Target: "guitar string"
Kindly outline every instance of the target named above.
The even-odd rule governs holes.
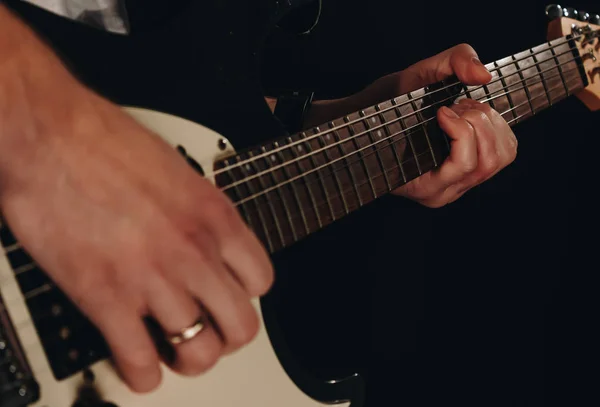
[[[22,294],[28,299],[26,300],[28,300],[42,293],[38,289],[36,290],[31,290],[30,292]],[[521,118],[526,116],[530,114],[531,113],[527,113],[519,116],[507,122],[509,125],[513,122],[517,121]],[[514,107],[500,114],[503,115],[514,110],[520,106],[514,106]],[[0,312],[4,312],[6,311],[6,307],[4,304],[0,304]],[[52,289],[52,287],[55,284],[51,283],[41,287],[45,287],[49,289]],[[549,92],[547,90],[545,93],[537,96],[532,99],[534,99],[539,97],[544,96],[548,97],[547,93]],[[564,87],[564,83],[563,86],[558,86],[551,89],[550,91],[563,87]],[[252,158],[255,161],[259,159],[261,157],[256,156]],[[519,105],[524,105],[530,103],[530,100],[521,104]],[[459,82],[456,83],[452,85],[448,85],[447,87],[450,87],[461,83]],[[267,153],[266,152],[265,156],[273,153],[273,151],[271,151]],[[326,205],[329,203],[324,202],[323,203],[318,206],[324,205]],[[380,115],[382,113],[381,111],[376,113],[376,115]],[[526,57],[524,58],[528,58],[533,56],[535,54],[533,54]],[[511,63],[506,65],[512,65],[512,64],[517,61],[512,61]],[[426,94],[419,98],[420,99],[421,99],[428,95]],[[562,44],[566,43],[572,39],[568,39]],[[36,295],[30,295],[36,292],[40,292]],[[477,89],[473,89],[468,92],[473,92]],[[361,121],[365,119],[365,117],[363,117],[359,120]],[[554,55],[552,59],[554,59],[558,56]],[[497,68],[493,70],[498,70],[502,67],[497,67],[499,68]],[[395,108],[400,107],[397,105],[392,107]],[[330,131],[335,131],[331,129],[326,132],[323,133],[326,133]],[[581,56],[573,59],[574,60],[580,58],[581,58]],[[305,140],[301,140],[301,142],[303,142],[307,141],[306,138]],[[554,46],[550,49],[556,48],[558,46]],[[559,67],[565,64],[563,62],[563,64],[562,64],[556,67]],[[544,81],[543,77],[542,79],[539,83]],[[513,91],[509,91],[509,92],[505,94],[509,94]],[[312,136],[313,137],[317,137],[318,135],[319,134]],[[539,53],[544,52],[548,50],[544,50]],[[439,91],[444,89],[439,89],[435,91]],[[406,103],[412,103],[412,101],[410,101]],[[540,77],[542,72],[540,72],[539,75]],[[291,146],[284,146],[289,148]],[[531,68],[532,67],[528,67],[527,69]],[[241,163],[235,163],[238,164],[243,164]],[[413,101],[415,100],[417,99],[413,99]],[[225,169],[223,170],[227,170],[229,169]],[[510,75],[514,75],[514,72],[513,74]],[[481,86],[479,89],[482,88]],[[574,36],[573,39],[575,38]],[[307,175],[309,174],[304,174]]]
[[[345,159],[362,151],[382,142],[413,129],[420,127],[427,123],[436,119],[436,117],[431,118],[398,132],[392,134],[360,149],[339,157],[337,161]],[[493,97],[485,98],[479,100],[483,103],[502,97],[506,96],[521,90],[525,90],[525,86],[514,88],[509,90],[507,88],[524,81],[516,81],[504,89],[506,91]],[[543,77],[539,74],[539,79],[530,83],[529,85],[539,84],[550,79],[561,77],[565,73],[579,69],[579,63],[577,67],[572,69],[564,70],[554,75]],[[527,104],[540,97],[548,97],[547,91],[541,94],[532,98],[499,114],[503,115],[510,112],[515,109]],[[334,161],[313,169],[309,172],[301,174],[295,179],[287,181],[292,182],[298,180],[299,178],[324,168],[329,165],[335,163],[336,161]],[[8,253],[19,248],[19,244],[17,243],[5,247],[5,251]],[[363,155],[364,158],[374,154],[384,148],[391,146],[393,144],[389,143],[386,146],[373,150],[367,154]],[[339,168],[331,170],[334,171],[339,171],[345,169],[350,165],[360,161],[361,160],[349,161],[348,163]],[[564,88],[565,85],[549,89],[550,92],[559,88]],[[565,65],[579,58],[575,58],[562,64]],[[395,141],[398,142],[403,141],[405,137]],[[312,183],[308,183],[305,185],[312,185]],[[278,185],[274,185],[273,188],[278,187]],[[392,122],[388,122],[386,125],[390,124]],[[375,128],[370,129],[372,132]],[[237,202],[241,204],[245,202]],[[541,71],[540,74],[545,72]]]
[[[50,281],[49,282],[22,294],[27,301],[51,290],[58,287],[54,282]],[[530,101],[543,97],[547,97],[546,93],[543,93],[502,112],[502,116],[530,103]],[[36,270],[42,271],[35,263],[29,263],[18,268],[24,268],[24,270],[19,272],[15,271],[14,276],[16,277],[20,275],[38,269]],[[338,198],[347,193],[354,190],[354,186],[353,186],[331,196],[331,197]],[[329,202],[323,201],[319,201],[315,206],[315,212],[317,212],[319,208],[329,205]],[[509,124],[518,120],[532,113],[528,112],[512,119],[507,122]],[[395,166],[375,175],[375,177],[380,176],[391,171],[399,167],[400,166]],[[262,224],[266,233],[275,233],[275,229],[268,228],[269,225]],[[549,93],[564,87],[564,85],[559,85],[549,89]],[[294,216],[293,215],[287,217],[290,222],[300,217],[298,215]],[[367,181],[355,185],[356,189],[369,183]],[[10,280],[5,280],[0,282],[0,286],[5,286]],[[412,160],[411,159],[399,162],[401,166]],[[280,235],[282,240],[290,235]],[[348,213],[340,212],[340,217],[344,216]],[[0,303],[0,311],[6,308]],[[417,155],[419,156],[430,153],[428,151]],[[295,239],[297,237],[293,236],[291,237]]]
[[[372,143],[320,166],[298,175],[264,190],[240,200],[234,201],[234,205],[237,206],[254,199],[272,190],[304,177],[314,172],[334,164],[339,161],[361,152],[366,149],[371,149],[375,145],[419,127],[423,127],[426,124],[437,119],[435,116],[400,131],[380,139]],[[236,184],[236,186],[245,183],[254,178],[273,173],[282,166],[277,166],[256,174],[252,177],[247,177]],[[330,149],[330,146],[336,145],[341,143],[327,145],[328,146],[292,160],[286,162],[287,165],[300,161],[308,157],[314,156],[320,152]],[[528,86],[523,86],[498,95],[492,98],[482,100],[482,103],[500,97],[506,96],[516,91],[525,90]],[[401,120],[401,118],[388,122],[383,125],[372,128],[363,134],[368,134],[377,129],[387,126],[391,123]],[[547,76],[539,81],[530,84],[542,83],[547,80],[561,76],[560,72],[559,75]],[[581,57],[577,57],[559,66],[565,65],[574,61]],[[399,141],[403,140],[411,134],[406,134]],[[579,69],[578,68],[562,71],[567,72]],[[545,72],[541,71],[539,76]],[[224,189],[229,189],[229,185]],[[530,77],[524,81],[530,80]],[[556,69],[556,66],[551,69]],[[347,139],[342,142],[347,142]],[[515,83],[524,82],[520,81]]]
[[[436,119],[434,116],[432,118],[425,120],[403,130],[392,134],[360,149],[340,157],[333,161],[316,168],[312,169],[308,172],[298,175],[295,179],[291,179],[284,183],[271,186],[274,189],[287,183],[295,181],[305,176],[322,169],[339,161],[361,152],[374,146],[375,145],[406,132],[422,126],[427,123]],[[525,90],[525,86],[511,89],[506,92],[508,86],[503,88],[504,92],[493,97],[485,98],[481,99],[480,102],[485,103],[521,90]],[[561,72],[557,75],[547,76],[543,78],[539,75],[541,79],[530,83],[529,85],[533,85],[542,83],[546,80],[561,77]],[[534,100],[540,97],[545,97],[549,96],[545,92],[514,107],[517,108],[530,103],[529,100]],[[370,156],[387,147],[391,146],[393,144],[389,143],[388,144],[372,151],[367,154],[363,155],[363,158]],[[336,169],[331,170],[336,172],[338,172],[361,160],[354,160],[356,161],[351,161]],[[6,252],[10,253],[13,246],[16,250],[19,246],[18,243],[15,245],[10,245],[5,248]],[[578,67],[562,71],[563,74],[578,69],[579,65],[576,66]],[[576,58],[565,62],[560,66],[573,62]],[[514,109],[508,109],[500,114],[503,115],[513,110]],[[516,81],[512,84],[509,87],[523,82],[523,80],[519,81]],[[405,137],[395,141],[400,142],[407,138]],[[260,194],[270,192],[269,190],[267,191],[261,191]],[[371,128],[369,132],[378,129],[376,128]],[[246,201],[239,201],[238,204],[242,204]],[[307,186],[314,185],[310,181]],[[388,125],[393,122],[388,122],[384,125]],[[246,198],[248,201],[253,196]],[[557,90],[554,88],[549,91]],[[540,74],[545,73],[542,70]],[[524,81],[531,79],[530,77]]]
[[[405,119],[425,110],[455,98],[466,95],[464,92],[460,92],[444,99],[421,108],[409,114],[403,115],[389,122],[383,123],[366,131],[356,133],[347,138],[313,151],[303,155],[269,168],[269,169],[240,179],[221,187],[222,192],[238,186],[262,175],[268,174],[278,169],[285,167],[303,159],[319,153],[326,150],[330,150],[337,146],[383,127],[388,124],[397,122]],[[237,162],[236,165],[244,162],[249,163],[253,163],[257,161],[256,157],[263,157],[272,156],[276,153],[297,144],[305,143],[324,134],[331,133],[336,134],[334,128],[330,128],[329,130],[320,132],[303,139],[255,156],[248,160]],[[525,78],[513,83],[522,83],[549,71],[552,71],[583,56],[579,56],[564,63],[561,63],[539,72],[529,78]],[[512,74],[506,76],[498,79],[502,80],[512,75],[519,74],[528,69],[534,68],[538,65],[547,61],[540,61],[539,63],[516,71]],[[364,122],[368,118],[381,115],[385,110],[380,110],[376,114],[361,117],[360,122]],[[223,168],[212,173],[217,174],[230,171],[232,167]],[[503,85],[502,88],[493,92],[488,92],[489,96],[504,90],[508,87]],[[475,90],[469,90],[468,93],[473,93]],[[210,172],[204,175],[209,176]],[[549,59],[556,59],[554,57]]]
[[[420,96],[399,104],[395,104],[391,107],[380,110],[375,113],[361,117],[355,120],[347,122],[342,125],[335,126],[325,131],[316,133],[305,139],[299,140],[278,148],[229,165],[216,171],[211,171],[206,173],[207,176],[215,176],[253,161],[257,161],[271,154],[282,150],[291,148],[295,145],[309,141],[324,134],[336,131],[340,129],[345,128],[369,118],[420,100],[457,85],[461,85],[460,80],[444,87],[427,92]],[[569,43],[573,39],[581,38],[584,35],[580,35],[571,38],[567,37],[565,41],[553,45],[545,49],[531,53],[526,56],[518,58],[514,58],[509,62],[488,71],[495,72],[519,62],[536,56],[542,53],[553,50]],[[570,48],[563,53],[554,55],[550,58],[539,61],[529,67],[521,68],[513,73],[498,78],[486,84],[478,86],[468,90],[468,92],[474,92],[499,81],[545,62],[553,60],[560,56],[577,49],[577,46]],[[594,38],[598,37],[600,30],[593,32]],[[486,65],[496,64],[493,62]]]

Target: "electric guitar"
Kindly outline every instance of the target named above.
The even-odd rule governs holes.
[[[224,136],[197,123],[168,114],[134,107],[123,107],[127,112],[181,152],[186,160],[232,199],[243,217],[271,253],[278,252],[398,187],[437,167],[449,154],[447,139],[436,124],[435,115],[438,108],[462,98],[471,98],[491,104],[513,126],[571,96],[578,97],[592,112],[600,109],[599,25],[564,17],[558,17],[549,24],[548,37],[549,41],[486,65],[494,77],[487,86],[465,86],[452,78],[403,95],[314,128],[238,152]],[[333,404],[356,407],[363,405],[365,384],[359,374],[324,383],[302,375],[278,347],[277,334],[263,321],[258,335],[253,342],[235,354],[226,357],[214,368],[198,378],[180,377],[165,368],[162,386],[153,393],[142,395],[132,393],[120,380],[109,361],[110,355],[100,335],[46,276],[15,238],[7,225],[1,225],[0,236],[5,255],[0,258],[0,407],[69,407],[73,405],[136,407],[193,406],[228,407],[243,405],[267,407],[313,407]],[[265,317],[259,299],[253,303],[260,316]]]

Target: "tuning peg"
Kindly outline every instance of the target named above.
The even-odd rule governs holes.
[[[557,18],[559,18],[563,16],[563,8],[559,5],[555,4],[551,4],[547,6],[545,11],[547,16],[551,20]]]
[[[573,19],[577,19],[578,17],[578,11],[575,9],[570,7],[567,7],[563,8],[563,16],[569,18]]]
[[[585,22],[589,22],[590,15],[587,12],[580,10],[577,13],[577,19],[580,21]]]
[[[596,25],[600,25],[600,15],[596,14],[591,14],[589,18],[589,22],[592,24]]]

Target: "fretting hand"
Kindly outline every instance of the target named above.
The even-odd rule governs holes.
[[[406,197],[429,207],[441,207],[458,199],[471,189],[492,177],[515,160],[517,152],[517,140],[512,130],[502,116],[487,104],[468,99],[464,99],[450,108],[443,107],[438,110],[437,117],[441,129],[447,133],[451,140],[451,151],[449,157],[436,169],[429,172],[393,191],[394,194]],[[402,71],[381,78],[359,93],[343,99],[315,103],[308,119],[307,126],[319,124],[374,104],[409,92],[440,81],[455,74],[462,83],[469,85],[482,85],[490,82],[492,75],[479,60],[472,46],[461,44],[415,64]]]

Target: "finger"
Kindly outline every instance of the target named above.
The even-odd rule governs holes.
[[[203,307],[212,317],[215,327],[222,338],[227,349],[236,349],[248,343],[255,335],[258,329],[258,318],[256,312],[251,303],[249,295],[233,277],[222,260],[212,237],[199,233],[195,238],[195,242],[186,241],[179,244],[181,252],[171,258],[171,262],[161,265],[166,270],[172,270],[178,274],[178,278],[190,293],[201,302]]]
[[[476,135],[473,126],[452,110],[446,107],[441,107],[437,113],[439,126],[451,139],[451,144],[450,153],[448,157],[437,170],[428,173],[431,174],[428,184],[434,185],[436,190],[441,191],[456,183],[476,169],[478,164],[478,156]]]
[[[460,188],[466,191],[471,188],[490,178],[495,172],[499,170],[501,163],[501,159],[499,147],[498,132],[488,116],[490,112],[489,107],[472,105],[473,108],[467,110],[460,116],[465,120],[475,129],[475,136],[477,144],[478,163],[477,168],[460,182]]]
[[[271,262],[262,244],[247,226],[242,221],[238,213],[231,204],[218,202],[206,209],[214,223],[213,232],[216,236],[220,250],[220,256],[235,275],[251,297],[265,294],[273,284],[274,274]]]
[[[116,366],[124,382],[135,392],[144,393],[152,391],[158,387],[161,381],[160,360],[158,353],[143,322],[141,317],[134,308],[116,299],[116,296],[104,292],[100,293],[94,299],[90,298],[80,303],[80,307],[101,332],[110,348]]]
[[[487,129],[486,133],[481,132],[483,137],[487,136],[488,140],[491,132],[498,158],[498,162],[495,167],[493,162],[495,158],[489,154],[484,153],[482,158],[480,157],[480,163],[488,164],[491,169],[488,175],[485,179],[489,179],[509,164],[516,158],[517,144],[517,140],[512,130],[504,118],[497,111],[487,104],[468,99],[460,102],[459,106],[466,106],[470,109],[479,111],[486,115],[490,123],[482,123]]]
[[[202,311],[197,301],[189,292],[164,278],[158,277],[153,277],[147,283],[146,299],[148,304],[149,310],[164,331],[166,335],[174,335],[179,333],[184,329],[195,324],[202,315]],[[217,363],[222,351],[223,345],[220,338],[207,320],[202,330],[195,338],[174,346],[175,359],[167,362],[170,368],[182,374],[190,376],[198,375],[210,369]]]
[[[406,85],[413,88],[423,86],[440,81],[455,74],[460,81],[467,85],[482,85],[491,81],[492,76],[488,69],[481,63],[477,54],[473,48],[467,44],[460,44],[429,58],[423,60],[411,66],[404,71],[404,77],[411,78],[410,83]]]
[[[228,267],[251,297],[261,296],[267,293],[272,286],[274,279],[274,272],[273,267],[262,246],[248,228],[244,228],[240,233],[226,241],[224,241],[221,250],[221,254]]]

